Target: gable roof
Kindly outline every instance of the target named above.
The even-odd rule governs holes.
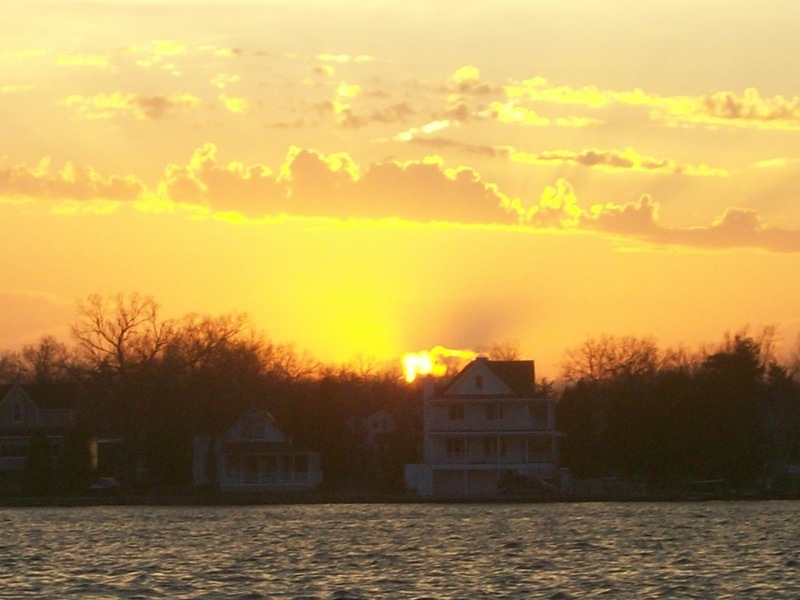
[[[511,389],[512,389],[517,397],[528,398],[534,397],[535,387],[535,369],[533,360],[510,360],[496,361],[488,360],[487,365],[492,372]]]
[[[31,383],[29,384],[8,384],[0,385],[0,401],[4,400],[15,387],[19,386],[27,397],[40,409],[51,410],[68,410],[75,407],[77,391],[74,385],[67,383]]]
[[[533,398],[535,391],[535,377],[534,360],[491,360],[485,357],[478,357],[463,368],[455,378],[436,396],[445,395],[458,386],[460,381],[469,373],[478,367],[485,367],[518,398]]]

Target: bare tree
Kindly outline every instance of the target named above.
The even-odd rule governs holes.
[[[637,338],[633,336],[614,336],[605,335],[598,338],[593,338],[572,349],[567,350],[562,366],[562,377],[568,381],[577,381],[582,379],[597,380],[643,375],[655,372],[659,366],[660,354],[655,342],[649,338]]]
[[[217,317],[203,316],[192,313],[173,323],[171,335],[165,347],[165,355],[170,363],[177,364],[189,369],[195,368],[210,360],[221,351],[240,341],[248,334],[252,337],[252,324],[248,316],[243,313],[234,313]]]
[[[0,383],[4,384],[18,382],[24,378],[24,370],[21,357],[18,352],[6,350],[0,353]]]
[[[159,304],[151,297],[135,293],[125,294],[121,292],[107,298],[94,293],[78,305],[78,316],[71,328],[72,334],[76,340],[81,357],[93,367],[110,369],[123,374],[128,368],[149,362],[161,352],[170,338],[173,323],[159,319]]]
[[[488,357],[492,360],[498,360],[505,361],[518,360],[520,357],[519,341],[506,340],[501,342],[493,343],[488,350]]]
[[[37,345],[25,345],[21,350],[22,367],[28,381],[43,382],[65,379],[69,374],[72,363],[72,358],[66,345],[52,336],[43,336]]]
[[[322,368],[319,362],[307,351],[298,352],[293,344],[270,344],[263,347],[262,361],[268,371],[288,380],[297,380],[313,377],[321,373]]]

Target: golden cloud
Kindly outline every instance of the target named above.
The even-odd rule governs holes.
[[[210,81],[211,85],[219,89],[223,89],[232,84],[241,82],[241,77],[238,75],[219,74]]]
[[[220,94],[219,99],[228,111],[240,114],[247,112],[250,105],[250,103],[248,99],[240,97],[230,97],[225,94]]]
[[[264,165],[245,166],[240,163],[219,164],[216,158],[217,148],[212,144],[206,144],[195,152],[187,166],[170,165],[158,189],[158,196],[169,201],[202,205],[216,212],[235,211],[250,217],[276,216],[281,214],[346,218],[397,218],[415,221],[434,221],[490,224],[495,223],[515,224],[519,218],[516,207],[520,202],[507,197],[493,184],[484,181],[476,171],[464,166],[446,167],[441,157],[432,156],[420,161],[389,161],[373,164],[363,169],[346,153],[325,154],[309,149],[291,147],[276,175]]]
[[[94,200],[129,201],[139,198],[145,189],[144,184],[132,175],[103,177],[95,170],[89,167],[80,168],[69,162],[55,172],[51,167],[51,161],[46,157],[35,166],[31,167],[24,164],[10,166],[0,165],[0,196],[15,198],[50,199],[87,201]]]
[[[788,98],[779,95],[771,98],[763,98],[756,88],[748,88],[741,95],[731,91],[722,91],[704,96],[660,96],[638,89],[623,91],[603,90],[593,86],[574,88],[567,86],[551,86],[545,77],[535,77],[503,86],[509,103],[494,103],[492,109],[500,121],[539,125],[546,124],[527,114],[527,111],[518,104],[523,101],[581,105],[596,109],[616,103],[648,107],[651,111],[651,118],[673,124],[715,126],[725,125],[730,126],[793,130],[800,129],[800,96]]]
[[[139,119],[155,119],[162,118],[169,111],[173,109],[183,109],[196,107],[201,103],[200,99],[190,94],[156,95],[149,96],[141,94],[128,94],[120,92],[107,93],[101,93],[91,96],[72,95],[67,97],[64,103],[68,106],[77,106],[79,117],[93,119],[109,119],[121,113],[128,113]]]
[[[512,100],[519,99],[567,104],[580,104],[595,108],[607,105],[613,99],[613,93],[605,92],[593,86],[587,86],[577,89],[566,86],[549,87],[546,77],[534,77],[504,86],[507,98]]]
[[[511,162],[535,165],[560,164],[573,164],[601,170],[613,173],[626,172],[658,173],[662,174],[696,176],[709,176],[724,177],[729,175],[728,171],[720,168],[713,168],[703,164],[697,165],[678,163],[671,159],[662,159],[643,155],[630,148],[623,150],[607,150],[591,149],[578,151],[566,150],[546,151],[535,154],[509,148],[501,150]]]
[[[622,204],[609,203],[592,205],[588,208],[582,207],[572,186],[564,180],[558,180],[555,185],[546,187],[538,203],[526,210],[525,220],[533,226],[554,229],[579,229],[632,238],[644,243],[662,246],[678,246],[713,249],[729,249],[741,247],[758,248],[776,252],[800,252],[800,231],[767,226],[755,210],[735,207],[729,208],[709,225],[684,228],[671,228],[662,226],[659,221],[660,205],[647,195],[642,196],[638,201]]]
[[[226,165],[218,165],[216,157],[217,149],[214,144],[208,143],[195,151],[187,166],[169,165],[166,170],[164,178],[158,185],[158,196],[173,202],[211,206],[220,211],[235,210],[243,214],[259,216],[273,212],[286,196],[286,191],[277,181],[270,169],[260,164],[245,167],[242,163],[232,162]]]
[[[656,105],[653,117],[671,122],[700,124],[716,126],[725,125],[771,129],[800,130],[800,97],[786,98],[780,95],[770,98],[763,98],[755,88],[747,88],[742,96],[730,91],[719,92],[706,96],[692,99],[684,98],[668,99]]]
[[[310,149],[291,147],[277,172],[262,164],[222,163],[217,158],[217,147],[209,142],[196,150],[185,166],[169,165],[154,192],[133,176],[103,176],[93,169],[68,163],[55,170],[46,158],[35,166],[0,164],[0,197],[4,199],[48,199],[60,201],[52,210],[60,214],[99,213],[113,211],[121,201],[136,201],[136,209],[158,212],[181,206],[196,215],[217,216],[232,222],[285,215],[352,219],[398,219],[416,222],[490,226],[519,226],[534,229],[584,231],[627,238],[651,245],[713,248],[753,247],[778,252],[800,252],[800,232],[768,226],[755,210],[731,207],[708,225],[684,228],[666,228],[659,221],[660,205],[646,194],[633,203],[582,203],[572,185],[562,178],[544,188],[534,203],[508,195],[471,167],[460,165],[448,166],[439,154],[408,162],[387,160],[362,167],[347,152],[326,154]],[[601,162],[609,159],[599,156],[592,159]]]

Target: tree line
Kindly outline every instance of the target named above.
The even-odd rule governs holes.
[[[114,438],[122,441],[123,479],[142,489],[181,491],[190,486],[192,439],[199,434],[222,434],[245,409],[254,406],[269,411],[293,442],[321,453],[326,485],[335,488],[375,488],[398,491],[402,486],[402,464],[418,460],[416,432],[421,431],[421,399],[419,390],[404,384],[399,364],[381,364],[362,358],[337,366],[323,364],[288,344],[275,344],[244,314],[209,316],[189,314],[177,319],[162,319],[160,305],[150,296],[120,293],[112,296],[92,295],[78,305],[77,317],[71,326],[73,347],[48,336],[19,350],[0,353],[0,382],[75,386],[78,400],[75,410],[77,438]],[[360,419],[380,409],[394,414],[399,429],[387,443],[378,463],[367,453]],[[72,487],[85,486],[87,475],[84,468]]]
[[[800,388],[796,380],[797,358],[782,362],[776,357],[776,327],[767,327],[755,334],[746,329],[727,335],[720,344],[693,353],[683,349],[661,351],[652,339],[608,336],[590,340],[567,352],[562,372],[567,383],[561,392],[558,407],[559,428],[565,433],[563,461],[577,477],[615,477],[670,488],[689,482],[718,480],[728,489],[750,487],[779,489],[787,487],[787,465],[800,463]]]
[[[369,489],[395,493],[403,489],[403,465],[422,459],[422,395],[419,386],[404,382],[398,361],[380,364],[360,357],[345,365],[325,365],[289,344],[274,344],[244,313],[213,316],[191,314],[175,319],[162,318],[160,305],[150,296],[120,293],[110,296],[92,295],[80,303],[71,329],[73,346],[48,336],[19,350],[0,353],[0,383],[68,384],[77,390],[76,428],[64,451],[73,489],[85,486],[88,476],[83,441],[95,436],[122,439],[123,478],[143,488],[183,490],[190,486],[192,439],[199,434],[221,434],[245,409],[255,405],[270,412],[294,443],[321,452],[326,486],[335,489]],[[735,485],[774,477],[788,464],[800,461],[800,393],[793,366],[776,358],[776,328],[767,328],[756,334],[746,329],[726,336],[721,343],[692,352],[682,348],[662,350],[652,339],[623,336],[595,337],[565,352],[559,382],[537,381],[538,393],[557,397],[557,426],[564,434],[561,461],[578,478],[614,477],[664,486],[700,479],[722,479]],[[377,452],[367,447],[361,419],[380,409],[392,414],[398,430],[386,437]],[[520,357],[515,343],[497,343],[487,352],[491,358],[510,360]]]

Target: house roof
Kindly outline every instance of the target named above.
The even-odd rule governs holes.
[[[0,385],[0,401],[2,401],[16,385],[20,385],[23,390],[27,395],[36,405],[39,409],[54,410],[66,410],[74,408],[76,400],[76,389],[73,384],[65,383],[32,383],[28,384],[8,384]]]
[[[509,387],[514,392],[517,397],[526,398],[533,398],[535,390],[535,369],[533,360],[510,360],[496,361],[488,360],[487,365],[494,375]]]
[[[492,373],[496,377],[512,391],[515,397],[522,398],[533,398],[535,391],[535,369],[533,360],[491,360],[485,357],[479,357],[467,365],[446,387],[441,393],[445,393],[478,364],[485,365]]]

